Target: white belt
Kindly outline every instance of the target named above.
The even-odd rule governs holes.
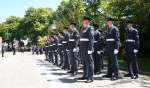
[[[52,44],[55,45],[57,44]]]
[[[61,42],[64,43],[68,43],[65,41]]]
[[[48,47],[47,45],[46,47]]]
[[[129,39],[127,39],[126,42],[135,42],[135,40]]]
[[[69,41],[76,41],[73,39],[69,39]]]
[[[106,39],[106,41],[115,41],[115,39]]]
[[[83,39],[85,38],[79,40],[82,41],[89,41],[89,39],[85,39],[87,38]]]
[[[61,45],[63,44],[59,44],[57,45]]]
[[[94,41],[94,43],[98,43],[98,41]]]
[[[49,45],[52,46],[54,45]]]

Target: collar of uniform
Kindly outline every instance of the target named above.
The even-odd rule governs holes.
[[[87,30],[90,26],[91,27],[89,24],[85,29]]]
[[[114,25],[112,23],[111,27],[107,27],[110,29],[114,28]]]
[[[73,31],[78,30],[75,28],[73,28]]]
[[[134,30],[134,29],[132,26],[131,28],[127,28],[129,32],[130,31]]]
[[[91,26],[89,24],[84,30],[83,32],[86,32]]]
[[[66,35],[70,32],[64,32],[65,36]]]
[[[86,27],[89,28],[91,26],[89,25]]]

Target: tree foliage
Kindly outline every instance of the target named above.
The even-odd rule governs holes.
[[[64,26],[69,25],[70,22],[76,22],[80,25],[81,24],[81,20],[83,16],[84,16],[86,12],[85,11],[86,7],[84,2],[82,1],[84,0],[70,0],[68,1],[62,1],[60,5],[59,5],[57,10],[56,11],[54,15],[54,19],[55,19],[57,23],[55,24],[57,24],[57,28],[62,29]]]
[[[37,41],[38,36],[45,36],[47,33],[47,29],[48,27],[52,22],[51,23],[52,19],[53,13],[52,9],[48,8],[36,8],[30,7],[26,12],[26,14],[24,18],[23,27],[22,27],[25,31],[26,29],[26,36],[30,38],[32,38],[30,39],[34,42],[38,42]]]
[[[25,16],[22,18],[17,17],[15,16],[11,16],[6,19],[6,22],[1,23],[0,26],[0,36],[2,36],[4,40],[8,42],[12,42],[14,38],[15,39],[20,40],[20,39],[29,38],[31,39],[33,43],[37,43],[37,40],[39,36],[43,36],[47,35],[48,31],[47,33],[48,29],[47,31],[48,26],[52,24],[53,10],[49,8],[36,8],[30,7],[26,12]]]
[[[146,51],[150,50],[150,40],[149,42],[150,34],[149,36],[150,30],[150,19],[149,21],[150,15],[150,0],[62,0],[56,11],[52,11],[52,9],[48,8],[36,8],[30,7],[26,12],[24,17],[20,18],[15,16],[11,16],[4,22],[0,24],[0,36],[2,36],[4,40],[11,42],[14,38],[18,39],[23,38],[29,37],[35,44],[39,38],[40,41],[47,34],[51,36],[52,35],[56,32],[63,29],[64,26],[68,26],[70,22],[76,22],[78,25],[78,29],[80,29],[82,17],[84,16],[88,16],[92,18],[92,23],[96,23],[100,25],[103,30],[105,31],[106,27],[106,21],[105,17],[110,16],[116,19],[115,24],[119,27],[121,35],[121,43],[124,44],[124,31],[126,26],[126,22],[128,19],[132,19],[135,21],[135,25],[134,25],[139,31],[141,41],[145,41],[140,43],[140,48],[143,53],[146,49]],[[51,30],[53,29],[51,26],[52,24],[56,26],[56,30]]]
[[[2,37],[5,41],[12,42],[14,38],[15,38],[19,35],[17,35],[17,31],[20,30],[18,28],[20,24],[21,18],[15,16],[11,16],[5,20],[7,21],[5,22],[0,24],[0,36],[2,36]]]

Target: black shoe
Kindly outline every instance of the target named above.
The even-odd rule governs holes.
[[[64,67],[63,65],[62,69],[67,70],[67,67]]]
[[[66,73],[75,73],[73,71],[69,71]]]
[[[84,80],[88,78],[85,77],[79,77],[81,78],[77,78],[77,80]]]
[[[112,82],[113,81],[118,80],[118,77],[113,77],[115,76],[111,77]]]
[[[130,77],[132,76],[128,73],[129,74],[125,74],[124,77]]]
[[[74,72],[70,75],[74,76],[78,74],[78,72],[76,71]]]
[[[71,69],[67,67],[66,69],[68,70],[72,70]]]
[[[61,64],[59,64],[58,67],[61,67]]]
[[[107,78],[111,78],[113,76],[111,75],[110,75],[106,74],[108,75],[104,75],[101,77]]]
[[[96,72],[93,74],[98,75],[102,74],[100,73],[102,72]]]
[[[130,79],[135,79],[135,76],[133,75],[129,76],[132,78]]]
[[[86,83],[90,83],[94,81],[89,79],[84,82]]]
[[[135,75],[135,79],[138,79],[140,77],[137,75]]]

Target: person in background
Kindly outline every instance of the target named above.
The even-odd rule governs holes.
[[[120,38],[119,34],[120,36],[118,28],[115,26],[113,24],[114,19],[110,17],[108,17],[107,20],[107,24],[108,26],[106,34],[106,43],[105,47],[106,51],[106,54],[108,58],[108,67],[107,74],[102,77],[107,77],[111,79],[112,80],[118,80],[119,76],[119,68],[118,59],[118,55],[117,57],[119,50]]]
[[[13,55],[16,55],[16,44],[14,43],[12,47],[13,53]]]
[[[93,32],[92,34],[93,28],[91,26],[91,19],[88,17],[84,17],[82,21],[83,24],[83,28],[84,27],[80,36],[80,48],[81,58],[83,62],[83,75],[80,79],[79,77],[78,80],[86,80],[85,83],[89,83],[93,82],[94,78],[93,80],[94,70],[94,63],[93,59],[92,54],[94,50],[93,48],[94,44],[94,37]]]
[[[68,48],[69,36],[68,27],[64,27],[63,34],[64,37],[62,42],[63,48],[64,59],[63,57],[64,61],[64,64],[62,68],[63,69],[70,70],[70,65],[69,56],[68,52],[69,52]]]
[[[102,35],[99,30],[99,25],[97,24],[92,25],[94,26],[94,31],[93,29],[94,33],[94,50],[93,54],[94,64],[94,74],[100,74],[101,73],[102,65],[103,61],[102,63],[102,56],[101,56],[103,48],[103,44],[102,46],[103,42]]]
[[[62,32],[59,32],[58,35],[59,41],[58,48],[59,46],[58,51],[60,60],[59,67],[62,67],[64,63],[63,56],[63,46],[62,42],[64,37]]]
[[[4,57],[5,49],[4,40],[2,43],[2,57]]]
[[[78,51],[79,37],[80,39],[79,33],[76,27],[78,25],[75,23],[71,23],[69,29],[69,42],[68,46],[69,44],[70,58],[70,63],[71,69],[69,73],[71,73],[73,75],[77,75],[78,71],[78,60],[79,62],[78,57],[78,53],[79,49]]]
[[[54,64],[55,65],[59,66],[59,60],[58,55],[58,51],[59,45],[58,47],[59,41],[57,34],[58,33],[54,34],[54,39],[53,46],[55,51],[54,52],[55,61]]]
[[[131,20],[130,19],[127,23],[127,29],[125,31],[125,50],[126,60],[128,67],[128,71],[129,73],[124,76],[127,77],[131,77],[131,79],[135,79],[138,78],[139,69],[137,59],[137,55],[139,48],[139,37],[138,30],[134,28],[133,27],[133,23],[135,23]]]

